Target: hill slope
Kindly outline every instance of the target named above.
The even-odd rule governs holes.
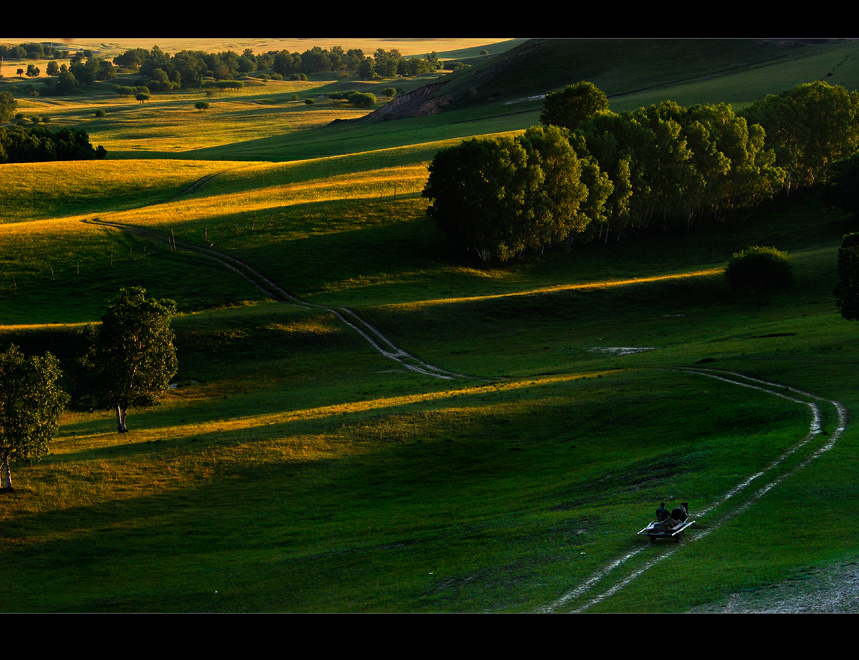
[[[396,99],[359,121],[369,122],[432,115],[445,110],[461,109],[477,105],[503,104],[539,97],[580,80],[592,81],[613,99],[621,99],[628,95],[706,81],[714,84],[715,79],[758,69],[787,69],[796,62],[836,52],[855,57],[857,47],[854,42],[835,40],[813,41],[761,39],[617,39],[534,39],[481,64],[453,73],[442,81],[431,84]],[[852,73],[842,84],[853,87],[858,79]],[[831,76],[833,72],[821,64],[819,78]],[[774,75],[769,78],[773,85],[778,85],[783,76]],[[775,86],[771,92],[781,91]]]

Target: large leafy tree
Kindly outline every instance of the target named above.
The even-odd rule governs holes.
[[[718,219],[727,214],[741,209],[753,207],[772,197],[781,186],[786,175],[784,170],[775,165],[776,155],[771,149],[766,149],[764,129],[758,124],[749,124],[746,119],[735,114],[729,104],[715,104],[696,105],[684,112],[685,131],[691,147],[698,181],[696,188],[700,193],[698,204],[700,211]]]
[[[606,204],[611,230],[619,234],[626,228],[643,228],[656,221],[665,227],[680,222],[690,225],[695,217],[721,218],[728,213],[757,204],[771,197],[782,183],[785,171],[774,166],[775,154],[764,148],[764,131],[759,125],[749,125],[746,119],[735,115],[728,104],[700,105],[686,109],[669,100],[659,104],[620,114],[609,113],[599,114],[581,126],[577,132],[603,172],[610,177],[613,187]]]
[[[429,178],[422,194],[432,200],[427,212],[441,230],[470,249],[474,249],[484,262],[497,257],[501,262],[522,253],[528,246],[528,224],[535,211],[528,203],[542,182],[542,172],[527,167],[527,155],[524,148],[512,138],[491,139],[473,138],[437,153],[429,167]]]
[[[600,222],[589,225],[589,233],[598,232],[607,241],[610,234],[621,235],[628,226],[634,225],[640,213],[640,200],[645,196],[646,188],[641,179],[641,170],[638,166],[638,146],[644,142],[644,129],[627,114],[608,113],[597,116],[583,126],[571,142],[581,157],[588,155],[598,164],[598,169],[608,177],[611,183],[611,188],[605,201],[604,219]]]
[[[649,193],[645,196],[646,205],[642,214],[646,226],[654,218],[666,225],[676,218],[685,216],[689,211],[689,202],[685,190],[694,176],[692,153],[681,127],[682,108],[674,102],[665,101],[660,104],[636,110],[631,115],[644,129],[645,142],[638,146],[637,153],[641,180],[647,183],[642,187]]]
[[[554,125],[570,129],[576,129],[582,124],[597,115],[608,112],[609,102],[606,94],[590,82],[582,81],[557,92],[549,93],[544,100],[540,120],[543,125]]]
[[[836,299],[836,303],[842,317],[848,320],[859,320],[859,233],[852,233],[845,236],[838,254],[837,268],[838,280],[834,294]]]
[[[47,352],[43,357],[35,356],[28,358],[14,345],[0,355],[0,459],[7,489],[12,490],[10,462],[37,460],[47,453],[49,443],[55,435],[68,398],[57,383],[61,374],[58,359]]]
[[[551,125],[530,127],[517,140],[525,150],[527,157],[527,165],[539,177],[540,185],[530,189],[531,193],[525,202],[533,212],[533,218],[527,231],[529,246],[539,249],[565,240],[573,234],[581,234],[592,219],[586,214],[590,190],[583,177],[591,163],[578,157],[570,142],[570,133],[565,129]]]
[[[90,328],[92,346],[83,360],[85,371],[85,393],[82,398],[85,405],[91,409],[110,409],[115,411],[118,432],[127,432],[126,419],[130,407],[148,407],[157,404],[169,387],[171,378],[176,374],[178,363],[171,320],[177,309],[173,300],[147,298],[142,287],[123,288],[110,304],[99,328]]]

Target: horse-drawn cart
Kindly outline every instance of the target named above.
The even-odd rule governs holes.
[[[651,542],[661,539],[669,539],[673,538],[676,542],[679,542],[684,531],[696,522],[688,517],[687,519],[673,526],[666,522],[659,522],[653,521],[646,527],[637,533],[640,535],[644,535],[649,537]]]

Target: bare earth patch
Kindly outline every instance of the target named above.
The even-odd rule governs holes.
[[[592,352],[600,352],[615,356],[622,356],[653,350],[653,347],[594,347],[589,350]]]
[[[690,613],[766,614],[785,613],[854,613],[859,611],[859,562],[846,562],[823,568],[811,568],[784,582],[761,588],[733,594],[727,600],[719,601],[692,609]]]

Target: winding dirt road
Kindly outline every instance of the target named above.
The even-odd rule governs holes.
[[[396,362],[408,370],[435,378],[447,380],[468,377],[462,374],[442,369],[423,361],[399,347],[382,333],[350,309],[342,307],[332,307],[306,302],[286,292],[248,264],[236,258],[203,246],[196,246],[181,242],[148,228],[100,219],[101,218],[85,219],[84,223],[110,227],[167,245],[173,249],[180,249],[206,258],[239,275],[275,301],[328,312],[361,336],[381,355]]]

